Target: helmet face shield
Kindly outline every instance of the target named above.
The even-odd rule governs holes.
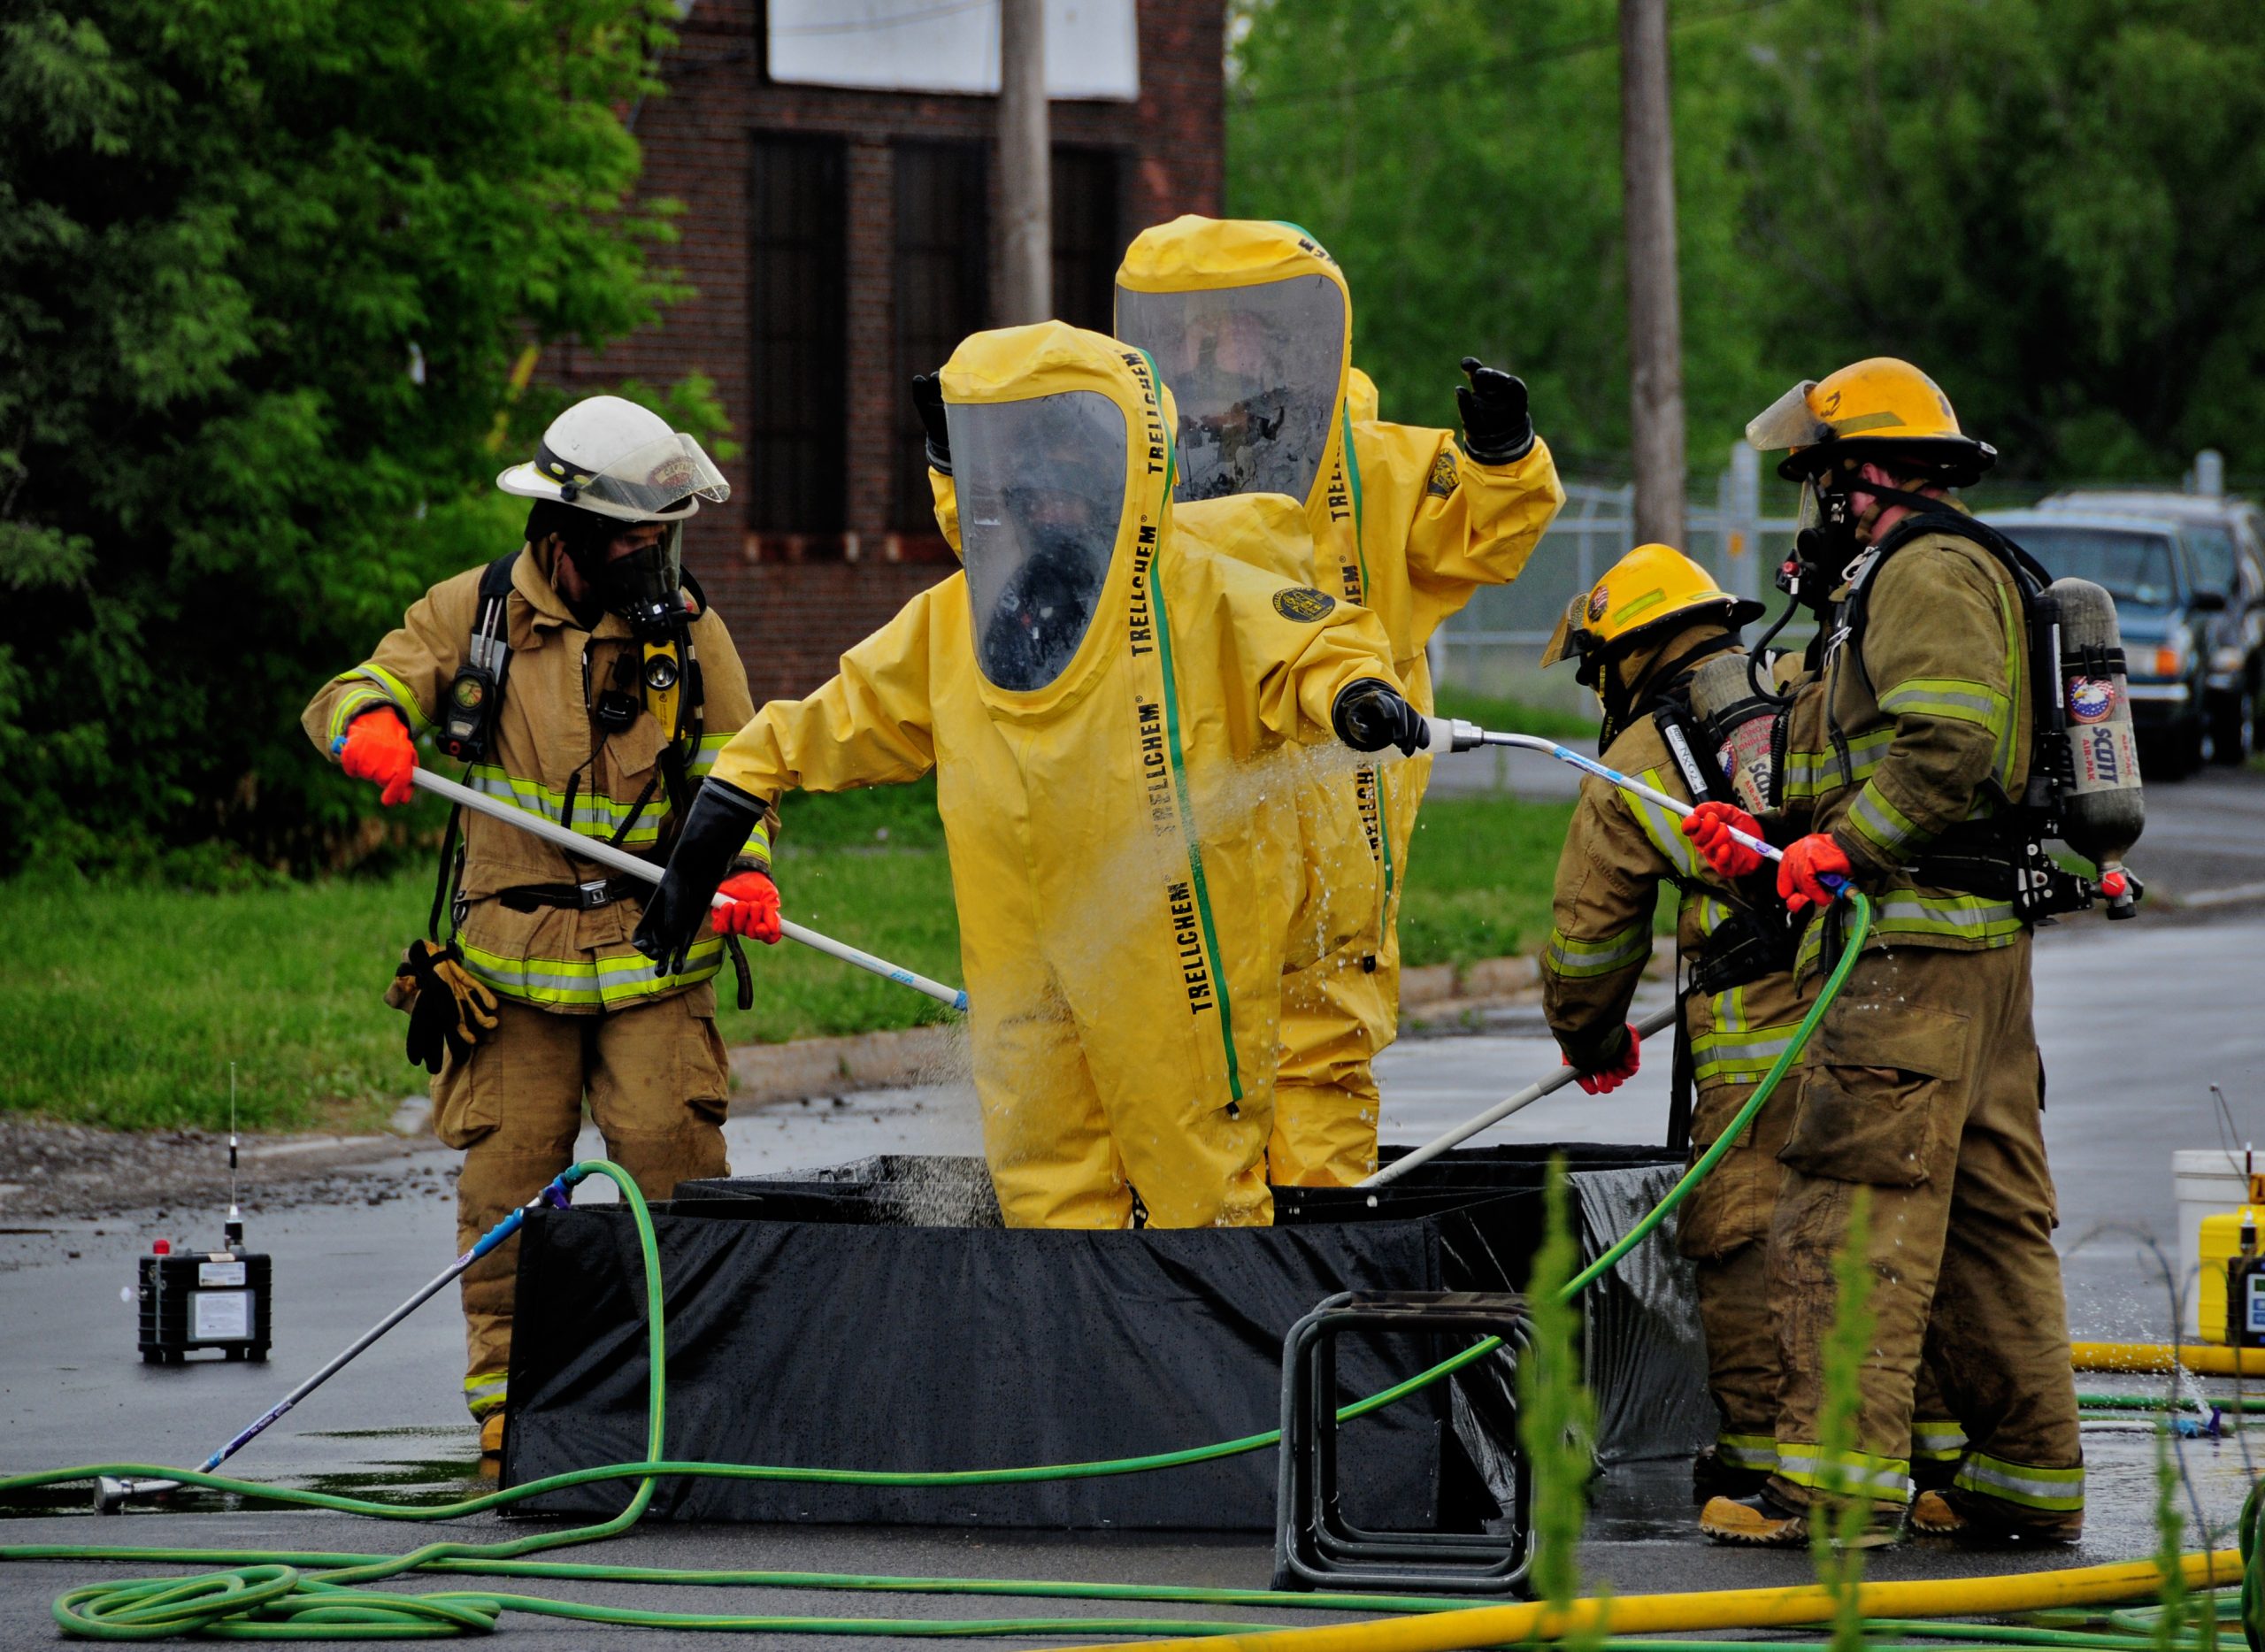
[[[1017,402],[947,404],[963,545],[979,663],[989,681],[1008,691],[1029,692],[1052,684],[1069,665],[1088,630],[1108,578],[1125,509],[1128,435],[1124,412],[1108,397],[1095,391],[1076,390]]]
[[[1196,501],[1255,492],[1281,493],[1305,502],[1320,474],[1344,376],[1346,312],[1343,291],[1327,276],[1317,273],[1249,286],[1164,293],[1117,289],[1117,331],[1120,340],[1148,351],[1179,404],[1177,499]]]
[[[1817,387],[1815,380],[1804,380],[1793,387],[1747,425],[1746,438],[1750,446],[1763,453],[1810,447],[1830,437],[1834,432],[1819,416],[1810,397]]]
[[[1571,596],[1544,649],[1539,665],[1545,669],[1566,659],[1585,660],[1594,641],[1587,624],[1591,591],[1585,589]]]
[[[538,450],[534,468],[540,473],[557,480],[564,503],[628,519],[688,517],[696,511],[698,499],[719,503],[729,498],[729,486],[697,442],[687,434],[671,433],[631,449],[595,471],[580,470],[544,446]]]

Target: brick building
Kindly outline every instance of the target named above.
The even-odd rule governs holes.
[[[680,242],[664,255],[698,291],[656,326],[599,354],[563,345],[545,363],[546,377],[591,390],[627,377],[664,383],[699,371],[714,380],[741,452],[724,467],[733,490],[727,505],[705,508],[687,532],[687,558],[741,646],[756,699],[804,694],[832,674],[837,655],[953,566],[933,524],[908,378],[940,365],[961,336],[995,324],[989,273],[997,263],[994,96],[787,83],[772,76],[764,0],[697,0],[660,73],[669,90],[636,111],[647,193],[683,202]],[[1223,193],[1223,0],[1119,0],[1132,8],[1138,90],[1130,97],[1052,100],[1055,310],[1063,319],[1108,331],[1115,264],[1139,228],[1186,211],[1217,213]]]

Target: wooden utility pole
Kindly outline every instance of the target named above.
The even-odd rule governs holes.
[[[1002,267],[997,316],[1002,326],[1041,321],[1052,316],[1049,123],[1044,68],[1043,0],[1001,0],[1002,74],[998,134]]]
[[[1629,311],[1635,531],[1637,540],[1685,549],[1686,467],[1666,0],[1620,0],[1624,182]]]

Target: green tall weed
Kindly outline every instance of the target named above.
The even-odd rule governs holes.
[[[2154,1558],[2161,1580],[2159,1608],[2153,1628],[2152,1640],[2158,1652],[2173,1652],[2188,1645],[2184,1629],[2195,1614],[2183,1570],[2184,1517],[2180,1505],[2181,1479],[2169,1445],[2176,1413],[2169,1413],[2161,1419],[2154,1434],[2156,1498],[2154,1513],[2158,1540]],[[2204,1645],[2215,1646],[2215,1613],[2208,1610],[2201,1613]]]
[[[1871,1504],[1852,1465],[1852,1454],[1858,1448],[1862,1370],[1874,1345],[1877,1320],[1870,1305],[1874,1279],[1869,1257],[1870,1189],[1860,1186],[1854,1190],[1845,1241],[1834,1264],[1836,1316],[1824,1348],[1824,1382],[1818,1439],[1822,1481],[1811,1511],[1810,1542],[1819,1582],[1835,1596],[1831,1644],[1834,1652],[1860,1652],[1866,1643],[1860,1590],[1862,1569],[1862,1550],[1854,1547],[1870,1516]]]
[[[1582,1381],[1578,1341],[1580,1307],[1562,1295],[1581,1264],[1573,1232],[1564,1159],[1554,1155],[1547,1173],[1544,1241],[1534,1260],[1526,1294],[1531,1340],[1516,1371],[1520,1437],[1531,1477],[1532,1538],[1537,1548],[1532,1582],[1561,1627],[1581,1592],[1578,1546],[1586,1522],[1587,1488],[1594,1461],[1595,1420],[1593,1400]],[[1562,1645],[1573,1652],[1592,1652],[1604,1643],[1605,1625],[1601,1597],[1598,1618],[1562,1634]]]

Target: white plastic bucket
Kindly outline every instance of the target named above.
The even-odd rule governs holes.
[[[2205,1216],[2238,1210],[2248,1203],[2265,1207],[2265,1187],[2255,1187],[2245,1169],[2246,1153],[2222,1149],[2177,1150],[2173,1153],[2174,1191],[2179,1233],[2178,1256],[2185,1273],[2186,1335],[2199,1339],[2202,1334],[2199,1319],[2199,1293],[2193,1278],[2200,1263],[2201,1226]],[[2265,1149],[2256,1153],[2257,1181],[2265,1182]]]

